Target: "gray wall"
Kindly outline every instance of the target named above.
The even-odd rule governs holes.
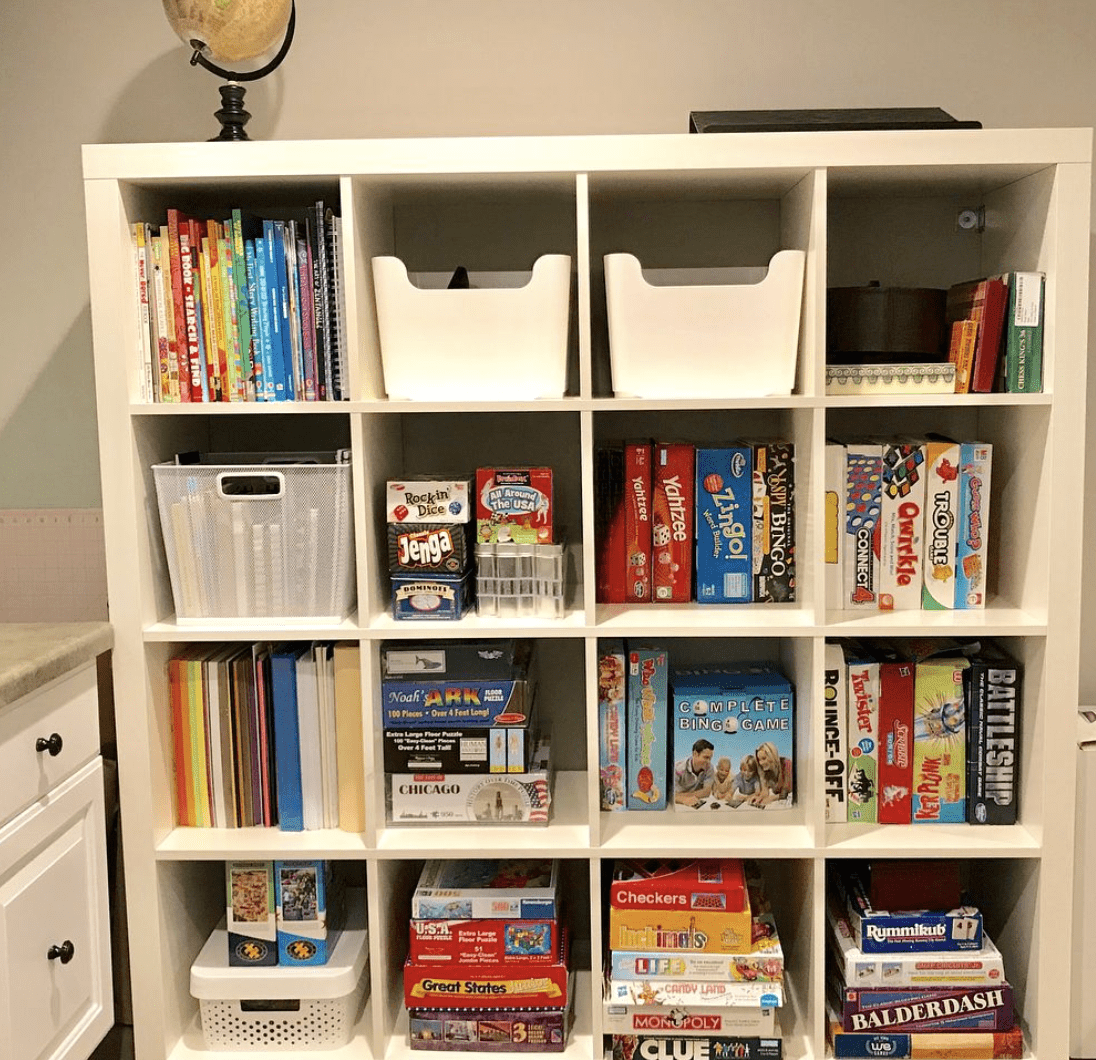
[[[248,90],[249,130],[256,139],[685,131],[690,109],[933,105],[992,127],[1096,126],[1096,5],[1089,0],[682,0],[299,0],[298,32],[290,55],[280,72]],[[32,4],[0,0],[0,176],[6,196],[0,251],[0,353],[5,369],[0,394],[0,508],[96,508],[100,502],[79,146],[85,142],[199,141],[215,132],[216,78],[189,66],[187,49],[175,38],[156,0],[41,0]],[[1082,698],[1096,702],[1096,653],[1083,651]],[[1086,644],[1096,626],[1096,604],[1085,603]],[[1092,518],[1082,552],[1092,553]]]

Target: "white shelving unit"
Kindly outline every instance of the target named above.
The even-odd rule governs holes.
[[[1032,1057],[1068,1056],[1069,979],[1080,580],[1078,552],[1084,443],[1091,135],[1087,129],[962,131],[88,146],[83,151],[115,678],[138,1060],[176,1060],[205,1053],[187,980],[190,964],[223,910],[223,859],[307,854],[355,863],[367,885],[372,1000],[346,1058],[403,1056],[408,1050],[400,984],[407,899],[424,857],[534,851],[564,858],[581,967],[577,1025],[567,1055],[592,1060],[603,1048],[598,970],[602,945],[601,887],[614,857],[727,853],[763,860],[796,996],[782,1018],[788,1058],[824,1057],[824,880],[827,861],[861,856],[960,857],[1007,964]],[[343,213],[350,401],[338,404],[179,406],[142,404],[137,384],[136,315],[130,302],[128,221],[162,219],[169,204],[199,217],[240,205],[262,212],[302,208],[322,195]],[[1002,639],[1026,664],[1020,823],[1008,828],[827,826],[823,810],[821,678],[827,636],[985,635]],[[368,808],[364,834],[175,828],[166,660],[181,643],[297,638],[360,641]],[[151,465],[183,449],[334,448],[353,447],[358,613],[337,626],[177,625],[157,530]],[[596,445],[638,435],[704,442],[745,436],[783,438],[796,443],[798,600],[786,606],[609,606],[595,603],[593,457]],[[598,638],[625,635],[664,642],[675,659],[764,657],[781,664],[797,687],[798,805],[787,813],[706,817],[700,825],[669,813],[600,814],[596,778],[596,658]],[[415,828],[386,826],[377,730],[378,644],[383,638],[535,636],[543,667],[542,703],[556,731],[562,760],[553,820],[546,828]],[[848,613],[824,599],[822,452],[827,436],[948,431],[994,443],[990,600],[985,612]],[[550,464],[573,563],[574,599],[562,621],[399,623],[391,621],[383,532],[383,484],[389,476],[466,471],[494,462]],[[609,380],[602,255],[626,250],[656,268],[758,265],[784,247],[806,251],[805,295],[794,393],[771,399],[614,399]],[[386,400],[369,263],[374,255],[397,254],[414,269],[527,269],[544,252],[572,256],[574,299],[565,397],[535,402]],[[887,399],[824,396],[825,288],[868,283],[937,287],[1008,269],[1042,269],[1047,275],[1045,393]],[[984,205],[985,231],[961,230],[958,212]]]

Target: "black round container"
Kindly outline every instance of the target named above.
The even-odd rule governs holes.
[[[865,287],[830,288],[827,293],[827,362],[835,364],[858,364],[945,361],[948,353],[945,320],[946,289],[924,288],[887,288],[874,283]]]

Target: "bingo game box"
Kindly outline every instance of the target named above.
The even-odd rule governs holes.
[[[556,919],[560,915],[559,864],[553,859],[535,858],[523,859],[433,860],[426,862],[412,898],[410,913],[411,919]]]
[[[528,717],[532,710],[535,683],[531,675],[533,646],[532,640],[505,640],[385,644],[381,650],[382,678],[382,723],[385,728],[436,728],[516,724]]]

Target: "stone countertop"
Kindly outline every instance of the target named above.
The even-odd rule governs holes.
[[[41,686],[92,660],[113,646],[113,628],[108,622],[62,622],[58,623],[0,623],[0,709],[34,691]]]

